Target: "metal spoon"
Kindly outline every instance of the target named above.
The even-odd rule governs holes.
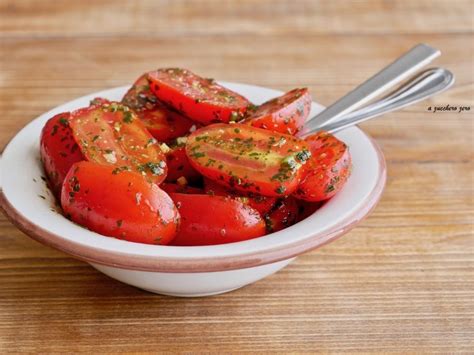
[[[435,58],[440,55],[440,51],[425,44],[419,44],[363,83],[307,122],[305,125],[305,131],[313,131],[314,129],[333,122],[345,115],[356,109],[377,96],[384,91],[400,82],[419,69],[427,64]]]
[[[454,84],[455,79],[454,76],[449,70],[441,68],[433,68],[424,71],[403,85],[393,92],[379,100],[359,110],[353,112],[334,122],[320,126],[304,132],[302,136],[306,136],[317,131],[323,130],[332,133],[389,112],[400,109],[430,97],[444,91]]]

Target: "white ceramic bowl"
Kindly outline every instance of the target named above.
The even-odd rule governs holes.
[[[129,87],[120,87],[85,96],[57,107],[35,119],[20,131],[5,148],[0,164],[0,204],[4,212],[15,225],[30,237],[89,263],[98,270],[111,277],[128,284],[156,293],[186,297],[212,295],[234,290],[263,278],[281,269],[301,253],[321,246],[346,233],[363,219],[376,205],[382,193],[386,178],[386,170],[384,158],[378,146],[358,128],[353,127],[336,135],[350,147],[353,163],[353,172],[343,190],[308,218],[284,230],[256,239],[230,244],[195,247],[176,247],[139,244],[102,236],[69,221],[54,209],[54,199],[41,178],[43,172],[39,158],[39,140],[41,129],[49,118],[58,113],[72,110],[88,105],[91,99],[98,96],[118,101]],[[281,94],[279,91],[254,86],[231,83],[222,83],[229,88],[242,94],[257,104]],[[313,103],[311,116],[321,110],[323,106]]]

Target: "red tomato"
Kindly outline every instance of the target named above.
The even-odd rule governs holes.
[[[222,122],[237,121],[242,117],[250,103],[246,98],[232,91],[217,84],[211,79],[206,79],[198,76],[186,69],[172,68],[161,69],[148,73],[148,77],[151,89],[158,99],[190,118],[205,125],[215,122]]]
[[[196,128],[196,124],[178,113],[171,111],[163,106],[157,106],[155,109],[136,112],[138,116],[144,123],[147,129],[153,136],[156,139],[160,142],[170,143],[177,138],[189,134],[191,130]]]
[[[291,194],[297,187],[301,179],[302,167],[310,155],[307,143],[292,136],[240,124],[216,124],[199,129],[189,136],[186,145],[186,153],[195,169],[205,176],[220,183],[239,191],[266,196],[285,196]]]
[[[70,113],[66,112],[57,115],[48,120],[42,131],[40,145],[40,154],[43,164],[45,172],[48,178],[49,184],[54,194],[58,197],[60,196],[62,184],[66,175],[73,164],[85,159],[80,150],[73,137],[72,132],[69,126]]]
[[[187,182],[194,182],[200,179],[201,175],[194,169],[189,160],[186,154],[184,146],[178,146],[173,148],[168,152],[166,154],[166,158],[168,169],[168,173],[166,178],[166,182],[175,182],[179,179],[183,177],[185,178]]]
[[[193,187],[186,185],[182,185],[171,183],[161,183],[160,188],[164,191],[169,194],[172,193],[176,193],[195,194],[203,194],[204,192],[202,189]]]
[[[270,233],[276,232],[286,228],[292,225],[297,221],[298,213],[298,206],[296,200],[291,196],[284,199],[280,199],[268,214],[265,215],[264,220],[265,218],[267,232]]]
[[[293,135],[298,132],[303,125],[310,112],[312,100],[307,88],[301,89],[294,89],[281,96],[268,101],[258,107],[246,118],[245,122],[255,127],[263,128],[269,130]]]
[[[158,100],[156,96],[151,92],[149,83],[148,78],[148,73],[145,73],[137,79],[121,100],[121,103],[127,106],[136,112],[138,111],[149,110],[153,109],[158,105]]]
[[[297,202],[298,206],[298,215],[297,222],[304,220],[315,212],[321,207],[323,203],[321,202],[311,202],[302,200],[298,200]]]
[[[114,167],[88,162],[79,162],[72,167],[66,177],[61,194],[61,203],[65,213],[73,221],[101,234],[134,242],[150,244],[168,244],[176,234],[179,218],[179,214],[170,197],[156,185],[148,182],[141,175],[134,172],[125,171],[115,174]]]
[[[242,196],[243,194],[228,188],[227,188],[212,180],[205,178],[204,181],[204,189],[207,194],[221,196],[226,196],[236,198],[245,203],[259,212],[262,216],[266,214],[273,207],[277,200],[275,197],[259,196],[252,194],[248,196]]]
[[[329,133],[323,132],[319,132],[306,138],[305,141],[309,144],[311,151],[311,157],[306,164],[304,170],[304,177],[294,195],[296,197],[308,201],[322,201],[330,198],[340,191],[350,175],[351,161],[351,157],[347,145],[342,142]]]
[[[96,97],[90,101],[90,106],[101,106],[105,104],[110,104],[111,102],[110,100],[100,97]]]
[[[179,231],[172,244],[182,246],[208,245],[229,243],[241,241],[258,237],[265,234],[265,224],[259,213],[250,207],[239,201],[228,197],[205,195],[172,193],[170,195],[177,207],[181,216],[181,222]]]
[[[156,96],[151,92],[146,73],[135,82],[122,99],[123,104],[131,108],[144,123],[149,132],[160,142],[170,142],[174,139],[185,135],[189,133],[193,126],[196,127],[194,122],[176,112],[172,111],[159,102]]]
[[[75,111],[71,114],[70,125],[75,139],[88,161],[106,164],[114,165],[117,172],[125,170],[138,171],[148,179],[158,184],[165,179],[167,170],[165,157],[155,140],[146,129],[143,124],[128,107],[115,103],[93,106]]]

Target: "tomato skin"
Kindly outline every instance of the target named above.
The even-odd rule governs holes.
[[[239,201],[228,197],[204,195],[172,193],[170,195],[178,208],[181,218],[180,230],[171,244],[181,246],[213,245],[229,243],[241,241],[263,236],[265,233],[265,224],[259,213],[253,209]]]
[[[235,190],[264,196],[279,197],[290,195],[297,188],[302,176],[302,168],[309,155],[309,147],[305,141],[292,136],[270,131],[241,124],[214,124],[200,129],[193,133],[187,138],[186,147],[186,153],[191,163],[196,170],[205,176]]]
[[[166,154],[166,158],[168,170],[167,176],[165,182],[176,182],[179,178],[184,177],[187,182],[195,182],[200,180],[201,176],[194,168],[191,164],[186,154],[185,147],[183,146],[178,146],[173,148],[168,152]]]
[[[323,205],[323,202],[314,202],[306,201],[299,199],[301,200],[297,200],[298,208],[298,215],[297,222],[301,221],[312,215],[315,212]]]
[[[257,107],[254,112],[245,119],[245,122],[253,126],[278,132],[293,135],[297,133],[304,124],[310,112],[312,100],[307,88],[301,89],[294,89],[281,96],[268,101]]]
[[[252,194],[248,196],[243,196],[243,193],[235,191],[224,186],[212,180],[205,178],[204,181],[204,190],[207,194],[221,196],[226,196],[235,198],[239,200],[248,205],[260,213],[261,216],[264,216],[275,204],[278,199],[274,197],[260,196],[256,196]]]
[[[200,77],[186,69],[174,68],[161,69],[148,73],[148,78],[151,90],[159,100],[163,102],[179,112],[195,121],[206,125],[210,123],[236,121],[243,117],[250,103],[246,98],[230,90],[219,85],[212,80]]]
[[[74,139],[69,125],[70,113],[66,112],[57,115],[48,120],[41,133],[40,146],[40,155],[49,184],[55,196],[60,197],[62,184],[69,170],[74,163],[81,161],[85,159]]]
[[[77,110],[71,113],[70,125],[75,139],[87,160],[102,164],[114,165],[117,170],[130,170],[139,172],[149,180],[159,184],[166,178],[167,169],[165,156],[160,147],[139,119],[129,108],[113,101],[111,104],[95,105]]]
[[[278,201],[268,214],[267,213],[264,217],[266,224],[266,228],[268,233],[276,232],[286,228],[296,223],[298,215],[298,205],[295,198],[290,196],[286,198],[278,200]]]
[[[319,132],[313,135],[309,136],[304,140],[309,144],[311,151],[311,157],[305,166],[303,179],[294,194],[294,196],[300,199],[314,202],[326,200],[332,197],[341,190],[350,175],[351,169],[351,157],[348,146],[332,135],[326,132]]]
[[[61,195],[61,205],[66,215],[73,221],[87,228],[100,234],[133,242],[149,244],[168,244],[176,234],[179,218],[179,214],[171,198],[156,185],[148,182],[139,173],[125,171],[115,174],[113,166],[103,165],[85,161],[74,164],[67,175],[64,182]]]
[[[124,96],[121,102],[132,109],[142,121],[145,125],[148,131],[160,142],[170,143],[174,139],[188,134],[193,127],[196,128],[195,123],[191,120],[178,113],[171,110],[162,104],[152,92],[149,85],[147,72],[140,77],[136,81]]]

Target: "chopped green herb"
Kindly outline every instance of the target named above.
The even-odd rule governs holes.
[[[116,175],[123,171],[130,171],[131,169],[127,166],[121,166],[123,167],[118,167],[113,170],[112,173],[114,175]]]
[[[127,123],[128,124],[133,122],[133,116],[131,112],[129,111],[125,112],[124,111],[123,118],[123,122]]]
[[[236,122],[239,118],[240,116],[238,112],[234,111],[232,111],[232,113],[230,115],[230,121],[232,122]]]
[[[190,155],[195,158],[200,158],[205,156],[205,153],[199,152],[195,152]]]
[[[281,185],[274,191],[279,194],[283,194],[286,190],[287,189],[283,186]]]
[[[297,153],[296,154],[296,158],[301,162],[306,162],[311,156],[311,155],[310,151],[306,150],[303,150]]]
[[[326,194],[334,191],[335,190],[335,186],[332,184],[330,184],[326,187],[325,192]]]
[[[215,162],[216,164],[216,160],[212,159],[209,158],[205,166],[208,167],[214,164]]]
[[[68,126],[69,124],[68,120],[65,118],[63,117],[59,119],[59,123],[63,125],[64,126]]]
[[[150,138],[145,145],[145,148],[147,148],[153,144],[157,143],[157,140],[154,138]]]

